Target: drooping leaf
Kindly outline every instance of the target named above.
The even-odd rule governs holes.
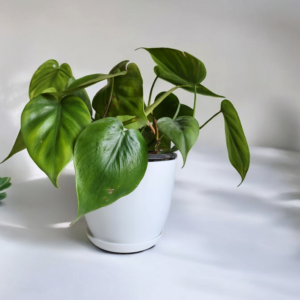
[[[156,143],[155,137],[153,133],[150,128],[151,127],[146,127],[143,133],[143,136],[146,142],[147,146],[149,152],[154,151],[155,151],[155,147]],[[164,134],[160,140],[159,148],[158,146],[159,151],[167,151],[169,150],[171,146],[171,142],[169,138],[165,135]]]
[[[226,141],[229,159],[232,165],[237,171],[240,175],[242,179],[242,183],[245,178],[249,168],[250,162],[250,153],[247,141],[237,112],[232,104],[229,100],[223,100],[221,104],[221,110],[224,116],[225,128]]]
[[[64,88],[67,82],[72,76],[72,71],[69,65],[65,63],[60,66],[56,60],[51,59],[42,64],[36,71],[33,76],[30,83],[29,92],[29,98],[32,99],[37,96],[47,89],[52,87],[56,89],[56,91],[62,91]]]
[[[155,74],[160,78],[169,82],[175,85],[189,85],[181,88],[194,93],[194,86],[197,86],[197,93],[208,96],[225,98],[224,97],[216,94],[200,84],[206,77],[206,70],[204,64],[198,59],[190,54],[186,52],[168,48],[142,48],[148,51],[157,65],[154,69]]]
[[[139,131],[132,129],[125,131],[121,122],[115,118],[108,117],[94,122],[87,127],[79,136],[76,141],[74,151],[74,163],[76,174],[76,187],[78,198],[78,213],[75,221],[85,214],[105,206],[109,205],[124,196],[132,192],[138,185],[144,176],[148,162],[148,158],[147,147],[144,139]]]
[[[182,81],[180,78],[180,80],[175,77],[171,77],[169,72],[167,72],[163,69],[156,66],[154,69],[155,74],[160,78],[171,83],[175,85],[180,85]],[[224,98],[225,97],[214,93],[199,83],[199,84],[196,85],[197,89],[197,93],[203,95],[207,96]],[[185,86],[181,88],[193,93],[194,93],[194,86]]]
[[[23,137],[29,154],[34,161],[47,175],[53,184],[58,187],[57,181],[60,173],[67,164],[71,161],[73,154],[73,148],[75,140],[80,132],[91,122],[90,114],[86,106],[82,100],[75,96],[68,96],[64,98],[59,102],[53,96],[46,94],[42,94],[31,100],[25,107],[22,113],[21,120],[21,128]]]
[[[71,94],[71,95],[76,96],[83,100],[83,101],[86,105],[89,111],[91,116],[92,116],[92,108],[90,99],[85,89],[81,89],[81,90],[76,91]],[[67,90],[71,84],[75,81],[75,78],[73,77],[69,79],[65,87],[65,90]]]
[[[0,191],[2,191],[9,188],[12,185],[10,181],[12,179],[9,177],[0,177]],[[0,201],[4,199],[5,197],[6,199],[7,194],[5,193],[0,193]]]
[[[189,152],[193,146],[196,142],[199,134],[199,125],[198,121],[194,118],[189,116],[183,116],[173,120],[170,118],[166,117],[159,119],[157,123],[159,130],[167,136],[175,145],[178,148],[182,155],[184,163],[183,167],[184,166]]]
[[[206,75],[206,70],[204,64],[198,59],[187,52],[181,51],[175,49],[167,48],[142,48],[149,52],[152,58],[157,65],[156,69],[158,73],[162,72],[167,77],[169,81],[176,85],[188,85],[193,87],[201,82],[205,79]]]
[[[95,96],[93,100],[93,107],[98,114],[102,117],[104,116],[110,101],[111,91],[113,86],[112,99],[108,111],[107,116],[113,117],[125,115],[136,116],[146,121],[147,121],[144,111],[143,88],[143,80],[140,71],[136,64],[132,63],[128,64],[128,61],[123,61],[115,66],[110,72],[110,74],[114,74],[116,70],[127,71],[127,74],[114,79],[113,83],[111,79],[107,81],[107,85],[100,90]]]
[[[114,74],[94,74],[85,76],[75,80],[69,85],[68,89],[66,89],[62,91],[52,92],[47,92],[53,96],[57,97],[61,97],[69,95],[73,95],[76,92],[83,89],[102,81],[116,77],[125,75],[128,72],[124,71],[120,72],[120,70],[116,70],[118,71]]]
[[[26,147],[21,131],[21,129],[18,134],[17,138],[10,153],[9,154],[1,163],[3,163],[10,158],[15,154],[27,148]]]
[[[157,120],[163,117],[166,117],[173,118],[177,110],[179,104],[179,100],[175,94],[172,93],[166,97],[161,103],[161,104],[156,107],[153,111],[153,115]],[[192,116],[193,114],[193,109],[186,105],[182,104],[181,103],[179,112],[177,116],[177,117],[184,116]],[[165,92],[161,92],[156,96],[155,101],[161,97]]]

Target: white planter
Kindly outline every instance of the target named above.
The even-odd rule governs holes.
[[[118,200],[109,206],[101,208],[93,212],[89,213],[85,216],[88,226],[87,235],[91,242],[98,247],[109,252],[122,253],[130,253],[142,251],[153,247],[158,241],[162,235],[164,225],[168,215],[171,203],[177,159],[177,155],[173,153],[162,155],[149,155],[149,161],[147,170],[145,175],[138,187],[130,194]],[[160,160],[166,158],[169,160]]]

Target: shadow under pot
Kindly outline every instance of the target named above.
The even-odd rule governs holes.
[[[172,197],[177,159],[177,153],[170,153],[168,154],[149,154],[148,159],[148,166],[144,177],[137,188],[130,194],[122,198],[110,205],[99,209],[85,215],[88,227],[87,230],[87,236],[93,244],[103,250],[115,253],[134,253],[146,250],[151,248],[156,244],[163,234],[163,229],[169,213]]]

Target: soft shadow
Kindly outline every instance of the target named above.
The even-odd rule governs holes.
[[[93,249],[86,235],[86,223],[84,217],[69,228],[68,224],[75,219],[77,212],[77,199],[75,185],[75,178],[73,174],[61,174],[59,181],[60,189],[56,189],[51,183],[48,178],[44,178],[30,181],[15,185],[10,190],[8,196],[1,205],[0,210],[0,235],[1,239],[17,241],[19,243],[33,243],[39,246],[47,246],[60,247],[69,246],[72,244],[80,244]]]

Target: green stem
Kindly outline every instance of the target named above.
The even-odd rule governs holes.
[[[151,87],[151,88],[148,101],[148,107],[149,107],[151,103],[151,99],[154,86],[158,78],[158,76],[156,76],[156,77]]]
[[[112,97],[114,85],[114,78],[112,78],[112,84],[111,89],[109,102],[107,108],[103,117],[104,118],[105,118],[107,114],[110,107],[111,101],[112,101]]]
[[[197,87],[195,84],[194,91],[194,105],[193,112],[193,116],[195,119],[196,111],[197,97]]]
[[[198,128],[201,129],[214,118],[223,111],[219,111],[219,112],[215,114],[209,119],[201,126]]]
[[[141,118],[135,117],[131,119],[124,122],[123,121],[123,125],[128,125],[132,123],[136,122]]]

